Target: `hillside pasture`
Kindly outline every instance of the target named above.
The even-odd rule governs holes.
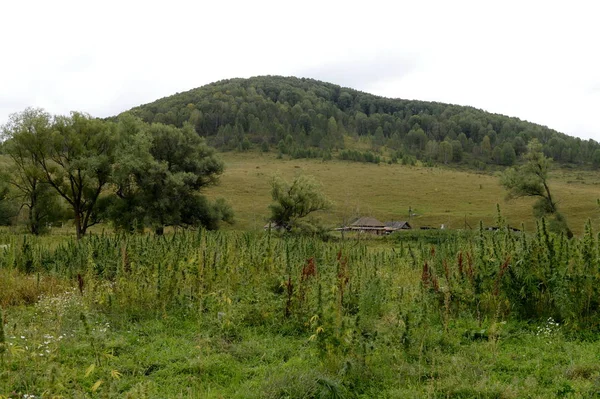
[[[313,175],[322,185],[323,190],[335,203],[333,208],[316,215],[332,226],[340,226],[346,221],[359,216],[372,216],[382,221],[393,220],[407,220],[409,208],[417,215],[410,219],[412,227],[430,226],[439,228],[443,224],[450,229],[478,228],[480,220],[486,226],[496,224],[497,216],[496,203],[500,205],[502,215],[510,225],[519,228],[523,224],[528,231],[535,230],[535,220],[532,213],[533,199],[506,200],[506,193],[500,184],[497,174],[471,172],[439,167],[432,167],[358,163],[342,161],[323,161],[300,159],[277,159],[274,154],[240,153],[231,152],[221,154],[226,166],[220,185],[209,189],[207,193],[212,197],[224,197],[231,203],[236,213],[236,223],[230,228],[238,230],[257,230],[263,227],[269,215],[268,206],[271,201],[269,184],[271,177],[277,174],[288,179],[301,174]],[[600,196],[600,176],[595,172],[557,169],[551,177],[550,184],[554,194],[573,231],[580,235],[588,217],[597,225],[599,215],[597,201]]]

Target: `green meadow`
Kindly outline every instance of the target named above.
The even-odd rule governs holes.
[[[507,230],[439,233],[432,245],[426,231],[410,239],[394,234],[374,245],[367,240],[324,241],[306,237],[281,237],[264,233],[188,231],[163,236],[143,235],[92,235],[78,241],[73,237],[25,237],[12,234],[0,234],[0,304],[2,311],[0,342],[0,398],[525,398],[591,398],[600,396],[598,270],[599,241],[589,225],[585,236],[570,240],[548,234],[543,223],[534,234],[513,233]]]
[[[600,319],[598,209],[599,176],[595,172],[554,169],[549,182],[576,238],[549,233],[546,223],[533,219],[530,199],[507,201],[497,175],[449,168],[331,161],[277,159],[274,154],[222,152],[226,167],[219,184],[205,191],[210,198],[226,197],[235,212],[235,223],[219,231],[170,229],[166,235],[113,233],[109,225],[94,226],[82,240],[76,240],[69,224],[41,237],[22,234],[19,228],[0,230],[0,398],[575,398],[592,398],[600,396]],[[270,179],[276,175],[289,179],[301,174],[314,176],[335,206],[314,215],[332,228],[361,215],[384,220],[407,220],[410,207],[414,230],[377,238],[365,236],[319,238],[262,232],[270,202]],[[449,229],[421,231],[418,227],[443,225]],[[499,225],[497,232],[480,230],[480,226]],[[515,233],[507,225],[526,229]]]
[[[532,212],[533,199],[506,200],[506,191],[501,187],[499,177],[492,172],[481,173],[441,167],[427,167],[349,162],[335,160],[323,161],[300,159],[277,159],[274,154],[243,153],[230,152],[220,154],[227,165],[218,185],[207,190],[209,196],[224,197],[231,203],[236,215],[236,221],[232,228],[239,230],[257,230],[263,227],[269,215],[268,206],[271,202],[270,189],[270,179],[276,174],[289,179],[300,174],[313,175],[322,185],[323,192],[336,203],[333,208],[318,215],[332,226],[338,227],[347,220],[361,216],[372,216],[382,221],[391,220],[407,220],[409,208],[418,215],[409,219],[413,227],[429,226],[438,228],[443,224],[451,229],[478,228],[480,220],[486,225],[496,225],[497,203],[510,226],[520,228],[523,223],[527,231],[535,230],[535,219]],[[576,234],[581,234],[588,217],[597,223],[600,215],[597,200],[600,196],[600,177],[599,172],[564,169],[557,168],[550,176],[550,185],[569,224]]]

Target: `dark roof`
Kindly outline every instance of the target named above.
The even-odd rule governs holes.
[[[371,217],[361,217],[350,226],[359,227],[381,228],[385,228],[385,225],[376,219]]]
[[[389,222],[385,222],[385,227],[391,229],[411,229],[411,228],[410,224],[406,221],[387,221]]]
[[[501,227],[495,226],[490,226],[485,229],[489,231],[494,231],[501,230]],[[505,226],[510,230],[515,232],[519,232],[521,231],[520,229],[509,226]]]

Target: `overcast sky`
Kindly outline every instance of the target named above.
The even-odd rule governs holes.
[[[36,0],[0,0],[0,125],[6,122],[9,114],[33,105],[61,115],[75,109],[102,117],[116,114],[137,105],[221,79],[262,75],[292,75],[318,79],[389,97],[438,101],[471,106],[532,121],[572,135],[600,140],[600,4],[595,1],[506,1],[325,1],[220,1]]]

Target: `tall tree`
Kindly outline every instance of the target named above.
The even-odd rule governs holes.
[[[453,156],[453,147],[451,143],[447,141],[444,141],[439,144],[438,155],[438,159],[445,164],[447,164],[452,160]]]
[[[510,142],[505,142],[502,147],[501,151],[500,162],[503,165],[508,166],[512,166],[514,163],[516,159],[516,153],[513,146]]]
[[[17,211],[15,208],[14,203],[10,200],[9,195],[9,187],[2,175],[0,175],[0,225],[7,225],[11,224],[11,219],[16,215]]]
[[[29,108],[20,113],[12,114],[9,121],[2,129],[2,134],[7,140],[4,146],[4,151],[12,160],[5,175],[5,180],[13,187],[14,201],[18,202],[21,208],[27,209],[27,225],[30,232],[36,235],[41,233],[47,224],[60,219],[63,213],[55,192],[46,180],[43,171],[38,162],[38,154],[35,150],[38,146],[39,137],[47,137],[52,129],[52,117],[46,112],[40,109]]]
[[[492,149],[490,137],[487,134],[483,139],[481,143],[481,151],[483,156],[486,160],[490,158],[492,154]]]
[[[534,197],[539,199],[534,205],[534,213],[536,217],[550,216],[553,217],[553,224],[550,225],[557,231],[565,231],[569,237],[572,237],[572,232],[568,227],[565,219],[563,215],[559,213],[556,200],[552,195],[548,182],[548,176],[552,160],[544,156],[542,144],[536,139],[532,139],[528,146],[528,151],[525,157],[526,163],[517,168],[510,168],[502,175],[501,180],[502,185],[508,190],[508,198]]]
[[[592,163],[595,168],[600,168],[600,149],[596,149],[593,154],[592,159]]]
[[[51,132],[44,131],[37,134],[31,148],[36,163],[41,169],[46,180],[69,205],[73,212],[77,237],[81,239],[85,235],[89,227],[100,221],[100,213],[98,207],[100,195],[110,182],[114,157],[115,141],[114,125],[84,114],[74,112],[69,116],[56,117]]]
[[[117,160],[115,165],[114,180],[117,187],[116,193],[118,197],[111,205],[109,213],[116,226],[128,230],[150,226],[160,235],[166,226],[203,225],[209,228],[216,228],[219,220],[232,221],[232,211],[222,200],[212,203],[199,194],[202,188],[216,183],[223,170],[223,164],[216,156],[214,150],[205,143],[204,139],[198,136],[191,125],[186,124],[181,128],[159,124],[148,125],[128,115],[121,117],[118,127],[120,143],[117,149]]]

